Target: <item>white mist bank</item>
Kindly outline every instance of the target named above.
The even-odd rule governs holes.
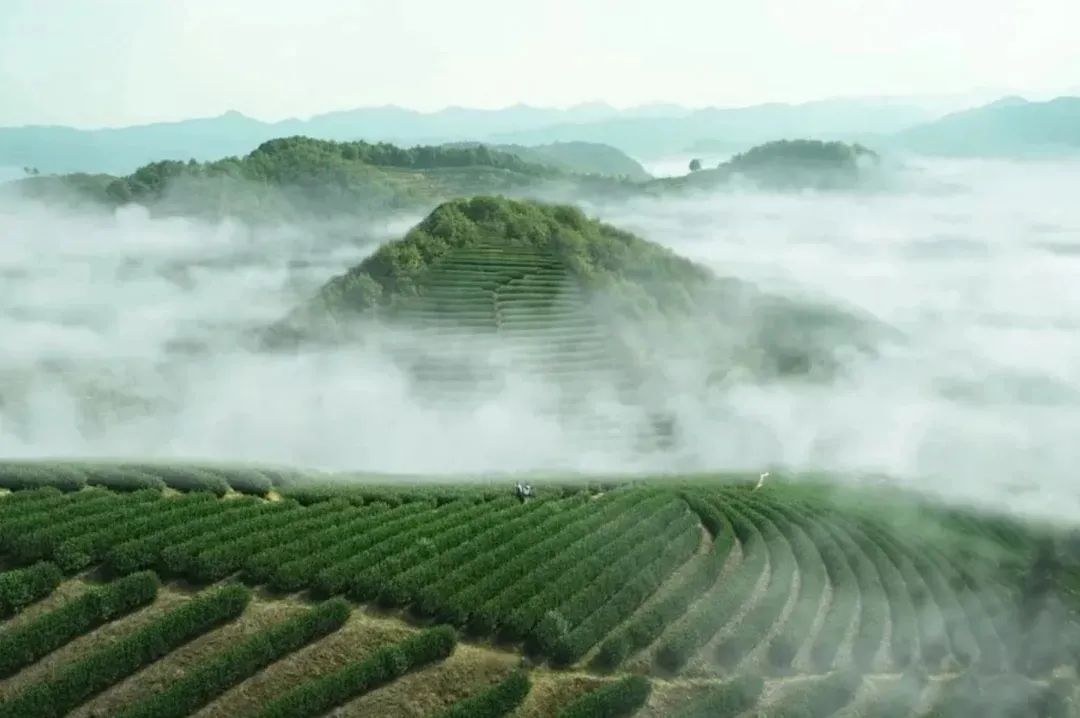
[[[705,465],[742,464],[747,459],[801,467],[890,473],[937,491],[1080,519],[1075,470],[1080,458],[1080,322],[1080,205],[1071,199],[1080,191],[1080,163],[935,162],[915,165],[895,193],[778,195],[742,193],[619,208],[621,225],[712,267],[719,274],[736,276],[788,296],[824,297],[871,313],[904,335],[905,341],[886,347],[879,358],[856,365],[846,378],[822,387],[745,385],[712,399],[708,420],[700,423]]]
[[[743,192],[595,207],[598,216],[769,292],[841,303],[875,315],[904,336],[826,385],[736,383],[703,392],[692,367],[670,367],[665,407],[677,416],[677,443],[666,453],[641,453],[632,443],[599,446],[538,410],[550,397],[546,387],[502,364],[503,391],[479,407],[428,402],[417,396],[404,368],[375,340],[368,347],[273,356],[255,353],[238,340],[243,333],[278,318],[327,278],[360,260],[379,241],[403,233],[402,223],[373,222],[349,236],[308,227],[264,229],[157,219],[130,208],[106,218],[59,213],[25,205],[0,211],[0,456],[137,456],[269,461],[316,467],[399,472],[491,472],[516,470],[651,471],[788,468],[884,472],[964,500],[1002,504],[1073,520],[1080,515],[1071,473],[1080,456],[1080,227],[1080,164],[957,163],[925,164],[895,193],[779,195]],[[602,391],[593,401],[595,413],[613,422],[643,418],[607,401]]]

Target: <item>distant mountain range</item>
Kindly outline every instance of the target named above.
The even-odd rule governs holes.
[[[1045,102],[1031,102],[1012,96],[983,106],[942,116],[918,103],[885,98],[828,100],[799,104],[768,104],[740,108],[691,110],[673,105],[652,105],[623,111],[601,103],[584,104],[566,110],[518,106],[497,110],[452,108],[428,114],[396,107],[365,108],[268,123],[232,111],[218,117],[118,128],[87,130],[58,126],[0,127],[0,169],[30,167],[44,172],[103,172],[123,175],[148,162],[165,159],[206,160],[246,153],[268,139],[298,135],[322,139],[382,141],[403,145],[470,141],[504,145],[542,145],[561,142],[587,142],[608,144],[636,157],[652,157],[698,151],[742,151],[752,145],[783,138],[804,138],[857,141],[879,148],[943,155],[1034,156],[1080,151],[1080,98],[1064,97]]]
[[[1037,157],[1080,153],[1080,97],[1062,97],[1046,102],[1029,102],[1019,97],[1006,97],[985,106],[951,114],[932,122],[907,129],[890,138],[886,145],[924,154],[958,156]]]
[[[462,141],[490,141],[495,135],[561,124],[590,123],[616,118],[673,118],[691,112],[675,105],[649,105],[623,111],[602,103],[590,103],[563,110],[520,105],[498,110],[450,108],[429,114],[392,106],[367,108],[321,114],[306,120],[292,119],[276,122],[263,122],[234,111],[215,117],[126,127],[86,130],[60,126],[33,126],[0,128],[0,167],[31,167],[47,173],[80,172],[126,174],[147,163],[160,160],[211,160],[234,155],[244,155],[268,139],[301,135],[314,138],[343,141],[356,140],[393,143],[398,145],[433,144]]]

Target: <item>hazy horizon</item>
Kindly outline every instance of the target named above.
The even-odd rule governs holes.
[[[225,4],[199,0],[162,4],[117,0],[105,6],[80,0],[58,0],[47,5],[30,0],[8,0],[0,11],[0,126],[46,124],[85,127],[120,126],[219,115],[231,109],[269,121],[359,107],[395,105],[429,111],[448,106],[496,108],[520,104],[559,108],[596,100],[624,108],[659,102],[695,107],[729,107],[841,97],[962,95],[982,88],[1043,98],[1076,90],[1080,56],[1070,35],[1080,12],[1070,0],[1042,0],[1035,5],[1012,0],[991,3],[877,0],[868,4],[831,0],[810,5],[787,0],[724,8],[701,0],[677,0],[665,4],[600,2],[519,2],[512,8],[492,0],[470,0],[450,6],[430,1],[346,3],[327,0],[271,4],[242,0]]]
[[[970,90],[932,95],[838,95],[794,101],[780,99],[745,103],[688,105],[661,99],[628,104],[618,104],[597,98],[558,105],[536,104],[522,101],[486,106],[451,104],[428,108],[397,103],[379,103],[324,108],[306,113],[268,117],[256,115],[231,107],[212,114],[180,115],[127,123],[88,125],[73,123],[28,123],[0,125],[0,129],[28,127],[60,127],[86,131],[133,128],[146,125],[173,124],[197,120],[214,119],[236,114],[266,124],[275,124],[293,121],[307,121],[315,117],[366,110],[400,110],[426,116],[455,111],[502,112],[525,109],[565,112],[582,109],[609,109],[615,114],[632,114],[636,111],[671,110],[675,113],[689,113],[707,110],[738,110],[772,105],[797,107],[826,103],[880,103],[915,107],[926,110],[929,118],[975,108],[1009,97],[1018,97],[1031,102],[1043,102],[1062,97],[1080,97],[1080,86],[1059,91],[1024,92],[1011,88],[974,88]],[[659,112],[654,117],[672,117],[678,115]]]

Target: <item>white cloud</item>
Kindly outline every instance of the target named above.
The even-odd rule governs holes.
[[[641,454],[627,446],[591,447],[574,426],[560,424],[536,409],[548,398],[547,387],[514,371],[502,373],[508,388],[481,407],[446,406],[420,400],[384,338],[367,347],[272,357],[253,353],[237,340],[243,331],[276,319],[324,278],[359,260],[378,238],[401,229],[379,222],[358,230],[361,242],[320,241],[320,227],[253,228],[156,219],[130,209],[113,216],[70,215],[23,205],[0,213],[0,296],[0,455],[176,456],[278,461],[304,465],[399,471],[470,471],[524,469],[640,470],[790,467],[884,471],[967,500],[1005,503],[1075,519],[1078,509],[1074,475],[1080,456],[1080,301],[1080,210],[1068,199],[1080,193],[1080,164],[954,163],[927,164],[892,192],[790,195],[744,192],[596,207],[600,216],[770,292],[839,303],[870,312],[905,336],[825,386],[745,383],[703,393],[692,364],[668,365],[667,405],[679,418],[680,443],[673,455]],[[617,408],[596,400],[596,411],[616,419]],[[293,259],[308,260],[310,267],[288,269]]]

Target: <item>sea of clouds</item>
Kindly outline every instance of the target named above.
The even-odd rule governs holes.
[[[627,203],[586,205],[589,212],[769,293],[865,312],[895,330],[896,336],[828,382],[741,381],[704,391],[685,367],[668,373],[666,408],[679,420],[675,443],[665,451],[643,450],[634,442],[595,445],[575,426],[542,410],[551,395],[544,384],[478,347],[504,387],[488,401],[461,405],[423,400],[399,360],[402,341],[373,339],[362,346],[269,354],[252,347],[249,332],[281,317],[329,277],[358,262],[384,240],[400,236],[419,216],[376,218],[362,222],[263,227],[153,217],[137,206],[110,213],[74,212],[20,202],[0,203],[0,457],[164,457],[257,461],[332,469],[434,473],[540,470],[623,472],[810,469],[843,473],[879,472],[960,499],[1028,509],[1072,520],[1080,514],[1072,471],[1080,464],[1080,208],[1080,164],[912,160],[886,191],[779,194],[749,189]],[[605,420],[634,422],[642,419],[600,390],[594,404]],[[412,337],[417,352],[425,350],[422,337]]]

